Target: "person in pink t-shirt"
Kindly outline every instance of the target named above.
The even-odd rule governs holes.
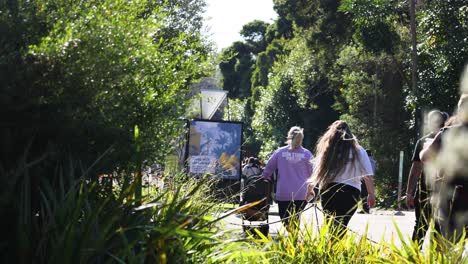
[[[312,173],[313,169],[312,162],[313,156],[311,152],[302,146],[304,136],[302,128],[295,126],[289,130],[287,138],[287,145],[276,150],[269,159],[262,175],[266,179],[270,180],[273,173],[278,169],[276,199],[278,206],[280,218],[289,231],[293,223],[299,224],[299,212],[303,210],[306,204],[307,186],[306,182]]]

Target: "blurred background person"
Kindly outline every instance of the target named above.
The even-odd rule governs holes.
[[[446,238],[452,240],[457,240],[461,237],[462,233],[467,231],[468,223],[468,115],[468,65],[466,65],[461,83],[461,95],[457,105],[457,109],[456,113],[458,124],[442,129],[436,136],[433,141],[425,145],[420,154],[421,160],[428,169],[432,177],[431,181],[436,189],[434,208],[434,212],[435,219],[441,230],[442,235]]]
[[[430,194],[426,182],[426,178],[423,169],[423,165],[420,159],[419,155],[425,143],[434,139],[439,130],[443,127],[448,115],[438,110],[434,110],[429,113],[427,119],[428,128],[430,132],[418,140],[415,145],[412,158],[412,162],[408,178],[406,193],[406,204],[409,209],[415,208],[415,223],[412,236],[412,240],[417,242],[421,246],[424,240],[427,230],[428,230],[432,213],[430,202]]]

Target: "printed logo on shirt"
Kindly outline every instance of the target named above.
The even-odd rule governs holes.
[[[305,154],[303,153],[284,152],[283,152],[282,155],[282,157],[286,159],[288,161],[292,161],[297,162],[303,160],[305,158]]]

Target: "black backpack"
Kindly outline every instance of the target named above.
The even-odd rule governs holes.
[[[247,209],[242,212],[243,216],[246,220],[255,221],[262,221],[268,218],[268,211],[270,206],[269,201],[271,193],[271,183],[267,180],[262,177],[261,172],[244,178],[244,184],[241,193],[242,201],[241,205],[247,204],[262,200],[262,202]]]

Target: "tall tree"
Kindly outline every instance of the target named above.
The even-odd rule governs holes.
[[[212,70],[207,64],[209,47],[204,44],[200,26],[191,20],[201,15],[197,9],[186,8],[195,12],[185,19],[176,15],[180,22],[186,22],[185,26],[174,31],[168,24],[173,13],[180,14],[183,1],[163,1],[174,5],[159,5],[160,1],[137,0],[132,2],[121,0],[56,1],[39,0],[35,1],[12,0],[0,2],[0,115],[2,119],[0,133],[0,183],[1,193],[23,193],[30,196],[26,200],[25,208],[19,209],[19,202],[1,198],[0,203],[2,214],[8,222],[0,231],[9,239],[8,245],[1,247],[3,259],[5,250],[22,257],[25,263],[31,263],[39,238],[29,232],[42,199],[37,187],[45,177],[54,177],[54,170],[72,156],[85,168],[88,175],[76,175],[94,177],[101,173],[127,168],[134,170],[144,159],[150,162],[163,157],[171,147],[170,141],[179,134],[179,117],[184,113],[191,84]],[[23,177],[9,178],[8,173],[16,170]],[[37,161],[41,161],[41,165],[32,170],[25,168]],[[30,208],[30,217],[26,219],[19,213]],[[9,250],[16,245],[21,245],[21,253]],[[50,179],[53,184],[59,179]]]
[[[315,142],[322,132],[337,116],[336,112],[331,108],[333,93],[324,82],[316,67],[316,62],[320,57],[316,56],[307,48],[306,39],[300,37],[296,37],[286,44],[285,50],[290,52],[275,62],[266,87],[258,87],[259,99],[253,101],[255,112],[252,122],[252,126],[256,137],[262,141],[261,154],[263,158],[268,157],[275,148],[284,143],[284,136],[291,126],[299,125],[305,128],[307,137],[303,140],[306,147],[313,148]]]
[[[440,1],[428,0],[419,5],[416,13],[419,23],[417,29],[419,82],[416,89],[411,89],[411,27],[409,2],[402,0],[331,0],[309,1],[274,0],[275,8],[279,15],[278,20],[266,29],[267,48],[255,57],[255,67],[252,74],[252,96],[249,103],[243,104],[253,116],[252,123],[253,135],[265,156],[281,142],[288,126],[296,124],[322,129],[335,118],[343,118],[350,122],[364,146],[373,150],[379,162],[378,181],[379,188],[394,188],[396,180],[398,153],[401,149],[410,152],[415,134],[410,131],[417,128],[418,124],[412,116],[420,108],[435,107],[444,110],[451,110],[456,100],[459,74],[467,60],[466,34],[468,30],[466,1],[458,0]],[[312,139],[319,135],[321,131],[314,131]],[[280,33],[280,24],[287,30]]]
[[[223,77],[223,89],[229,91],[229,97],[234,98],[239,98],[243,99],[250,96],[250,90],[251,84],[250,80],[253,68],[254,62],[251,51],[252,51],[251,46],[243,42],[238,41],[233,43],[231,46],[223,50],[220,55],[220,60],[219,67]]]
[[[418,88],[414,93],[412,98],[415,107],[424,108],[434,107],[444,111],[450,111],[454,110],[458,95],[458,89],[459,79],[465,65],[468,61],[468,47],[467,43],[468,31],[468,9],[466,1],[460,0],[437,1],[433,0],[426,0],[419,10],[419,14],[418,39],[420,42],[418,46],[419,72],[419,83]]]
[[[259,20],[255,20],[248,23],[243,26],[240,32],[241,35],[246,42],[248,44],[251,46],[253,54],[257,54],[260,52],[265,50],[267,44],[265,35],[269,24],[265,22]]]
[[[411,44],[411,73],[412,89],[414,92],[417,88],[417,49],[416,16],[416,5],[415,0],[410,0],[409,9],[410,7],[410,22]]]

